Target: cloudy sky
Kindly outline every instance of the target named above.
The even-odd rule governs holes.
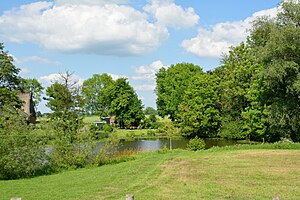
[[[15,65],[21,69],[21,75],[26,78],[36,78],[45,86],[49,86],[56,78],[58,73],[62,73],[67,70],[74,73],[76,78],[81,82],[95,74],[108,73],[114,78],[127,77],[130,83],[134,87],[145,106],[155,107],[155,73],[163,66],[167,67],[173,64],[184,62],[194,63],[202,67],[205,71],[218,67],[221,54],[227,51],[229,46],[237,45],[247,37],[247,31],[251,26],[251,22],[257,17],[265,15],[274,16],[277,11],[277,6],[280,0],[182,0],[50,0],[46,1],[28,0],[2,0],[0,7],[0,40],[15,59]],[[43,102],[39,107],[42,112],[48,111]]]

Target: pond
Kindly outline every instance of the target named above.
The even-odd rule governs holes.
[[[168,148],[170,147],[170,143],[169,139],[136,139],[138,140],[130,141],[121,141],[118,147],[119,150],[132,149],[139,149],[145,151],[153,151],[158,150],[164,148]],[[231,140],[215,138],[206,138],[204,140],[206,144],[206,148],[210,148],[214,146],[225,146],[234,145],[238,143],[238,141],[236,140]],[[184,149],[186,148],[189,141],[188,139],[183,138],[181,139],[172,139],[172,148],[175,149]]]

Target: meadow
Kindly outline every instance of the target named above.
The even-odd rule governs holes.
[[[27,179],[8,181],[0,181],[0,193],[1,199],[8,199],[14,196],[19,196],[23,199],[38,200],[57,200],[62,199],[66,200],[109,199],[125,199],[126,194],[134,194],[136,199],[259,199],[271,199],[275,197],[282,199],[299,199],[300,193],[300,155],[299,144],[290,144],[286,146],[266,145],[243,146],[219,148],[195,152],[180,150],[168,151],[164,150],[136,155],[134,160],[112,165],[108,165],[68,171],[58,174]]]

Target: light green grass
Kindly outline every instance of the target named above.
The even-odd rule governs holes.
[[[168,138],[170,137],[166,134],[162,133],[157,133],[157,130],[155,129],[135,129],[131,130],[127,129],[115,129],[113,133],[117,138],[127,140],[143,139],[147,139]],[[183,137],[179,134],[175,135],[175,134],[171,137],[174,139],[179,139]],[[148,134],[149,130],[150,131],[155,133],[155,135]]]
[[[86,124],[90,124],[95,121],[100,121],[100,117],[98,116],[85,116],[83,120],[84,123]]]
[[[10,181],[0,181],[0,198],[6,200],[13,196],[19,196],[26,200],[58,200],[119,199],[125,199],[126,194],[134,194],[136,199],[196,199],[271,199],[277,195],[281,199],[299,199],[300,193],[300,150],[288,150],[258,149],[253,148],[244,150],[238,148],[222,149],[214,149],[210,151],[192,152],[180,150],[165,153],[155,152],[141,155],[135,160],[113,165],[108,165],[96,168],[82,169],[74,171],[70,171],[59,174],[34,178],[30,179]]]

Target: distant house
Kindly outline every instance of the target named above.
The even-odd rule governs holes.
[[[36,114],[32,97],[32,94],[27,92],[21,92],[17,94],[17,95],[22,102],[23,103],[21,108],[28,123],[35,123],[36,121]]]
[[[102,120],[100,121],[95,121],[91,123],[98,127],[100,127],[106,124],[110,125],[115,126],[115,116],[111,116],[113,117],[103,117],[99,118]]]

